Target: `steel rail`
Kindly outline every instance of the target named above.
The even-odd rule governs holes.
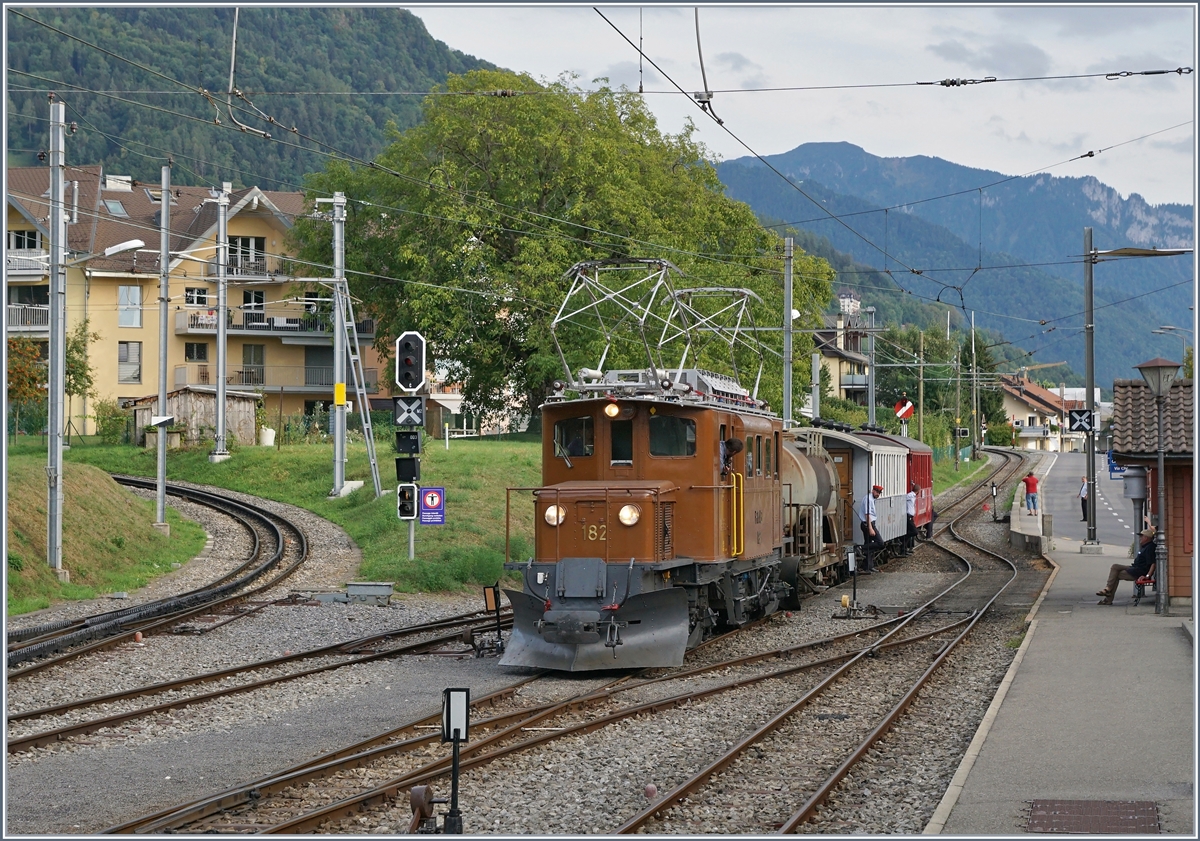
[[[494,621],[494,616],[481,617],[483,610],[416,625],[399,627],[390,631],[330,645],[220,670],[158,683],[56,705],[8,715],[7,721],[14,722],[52,715],[87,706],[153,695],[192,685],[221,679],[241,673],[336,653],[354,654],[367,647],[391,638],[400,638],[451,627],[460,627],[485,620]],[[502,619],[510,618],[511,612],[502,613]],[[487,629],[494,630],[494,624]]]
[[[336,760],[346,761],[346,767],[357,767],[359,758],[373,750],[377,751],[390,740],[441,721],[440,712],[410,722],[385,732],[287,768],[182,805],[174,806],[103,829],[97,834],[159,833],[247,803],[286,787],[325,775]],[[470,702],[473,710],[514,695],[518,689],[540,678],[540,673]]]
[[[462,639],[462,633],[452,633],[365,655],[352,656],[342,661],[221,689],[155,705],[73,724],[7,741],[7,752],[14,753],[64,740],[73,736],[84,735],[104,728],[117,726],[156,713],[188,706],[338,669],[347,666],[361,664],[402,655],[425,653],[434,647]],[[495,628],[494,619],[490,618],[472,630],[489,631]],[[99,701],[88,700],[71,705],[65,705],[68,709],[91,705]],[[511,619],[507,623],[511,628]]]
[[[89,652],[113,647],[132,638],[135,632],[155,631],[208,611],[217,610],[248,599],[265,591],[285,580],[308,559],[308,544],[304,531],[284,517],[231,500],[233,504],[249,511],[276,535],[276,551],[268,560],[260,564],[240,579],[226,580],[218,586],[135,608],[139,612],[158,615],[145,617],[150,622],[129,630],[115,630],[126,626],[121,619],[80,632],[90,638],[100,635],[102,639],[75,648],[60,655],[43,660],[22,669],[10,671],[6,677],[11,681]],[[259,586],[237,592],[239,588],[256,580],[282,560],[289,544],[276,523],[282,523],[294,532],[298,551],[295,560]],[[62,637],[45,642],[48,651],[59,651],[69,643]],[[160,612],[168,611],[170,602],[182,603],[182,608],[162,616]],[[10,665],[15,655],[37,656],[38,652],[28,655],[29,647],[9,655]]]
[[[851,670],[869,652],[881,647],[877,644],[844,664],[753,733],[746,737],[689,779],[680,784],[615,829],[616,834],[628,834],[642,827],[652,818],[685,799],[706,785],[710,777],[728,767],[751,746],[772,732]],[[818,789],[805,805],[784,824],[794,827],[808,818],[841,780],[875,742],[890,730],[892,725],[906,709],[924,683],[956,645],[965,637],[994,602],[1017,576],[1016,566],[1006,559],[1000,558],[1012,568],[1012,577],[995,592],[983,607],[969,617],[969,624],[958,637],[941,651],[931,666],[885,718]],[[927,609],[966,581],[975,570],[966,557],[958,556],[967,567],[967,574],[909,616],[914,616]],[[967,509],[947,525],[952,535],[958,537],[954,525],[974,511]]]
[[[890,731],[893,725],[908,708],[918,693],[933,675],[944,663],[952,651],[965,639],[1008,586],[1016,579],[1018,572],[1015,565],[1011,561],[964,538],[955,530],[955,525],[969,513],[965,512],[947,526],[955,538],[1008,564],[1012,569],[1012,575],[976,614],[958,636],[941,650],[936,658],[885,717],[817,789],[804,804],[783,823],[778,834],[790,834],[812,817],[831,792],[871,748]]]
[[[79,620],[66,620],[7,632],[8,652],[15,652],[36,643],[56,638],[73,629],[82,629],[130,616],[149,607],[207,591],[237,577],[249,569],[259,554],[261,540],[257,531],[249,521],[253,518],[271,524],[244,504],[232,499],[191,488],[167,485],[171,495],[188,499],[218,510],[243,525],[251,537],[252,545],[247,561],[214,581],[198,588],[147,603],[92,615]],[[120,475],[113,475],[113,480],[121,484],[150,489],[155,487],[154,483]],[[10,645],[21,641],[23,645]],[[276,529],[276,538],[281,537]]]
[[[887,639],[921,614],[917,611],[880,625],[897,624],[883,638],[862,649],[735,680],[699,691],[692,691],[619,709],[606,715],[484,752],[490,747],[569,709],[605,700],[620,691],[643,687],[645,683],[638,683],[620,689],[599,691],[538,712],[527,719],[504,730],[492,734],[460,752],[459,771],[484,765],[508,755],[572,735],[589,733],[630,717],[688,705],[693,701],[764,681],[862,657],[872,651],[887,647]],[[260,834],[298,833],[314,830],[324,822],[355,814],[363,808],[383,803],[415,785],[426,784],[450,771],[451,759],[444,757],[365,791],[261,830]],[[891,645],[907,645],[938,634],[943,634],[968,620],[960,619],[951,624],[911,638],[894,641]],[[722,662],[705,668],[711,672],[728,668],[728,663]],[[670,675],[646,683],[679,679],[683,675]],[[853,634],[839,635],[838,640],[859,635],[867,628]],[[753,655],[733,662],[749,659],[759,659],[762,655]],[[794,648],[809,647],[817,643],[805,643]]]

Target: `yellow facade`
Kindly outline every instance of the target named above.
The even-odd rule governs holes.
[[[89,416],[97,399],[124,401],[158,394],[161,352],[165,352],[168,392],[185,386],[214,388],[217,382],[217,316],[216,213],[207,188],[178,188],[171,206],[172,237],[165,350],[160,348],[160,271],[158,267],[157,190],[105,180],[97,171],[97,180],[81,191],[95,200],[82,202],[75,226],[93,225],[90,241],[106,245],[138,238],[146,247],[111,259],[80,253],[81,228],[67,232],[73,265],[67,271],[67,332],[86,320],[94,338],[87,351],[95,382],[93,398],[68,400],[67,412],[73,432],[92,435],[96,426]],[[229,388],[262,393],[268,426],[284,415],[303,412],[315,402],[331,403],[334,391],[331,291],[327,286],[285,275],[281,269],[287,232],[295,215],[303,211],[303,197],[297,193],[267,193],[252,188],[231,196],[227,226],[230,246],[227,263],[227,357],[223,375]],[[49,171],[10,170],[8,277],[8,333],[47,342],[46,308],[24,302],[45,300],[48,287],[48,260],[12,247],[35,243],[48,253],[47,207],[39,189]],[[358,341],[371,396],[378,396],[377,379],[386,380],[371,345],[374,323],[356,312]],[[107,209],[113,200],[128,215],[119,219]]]

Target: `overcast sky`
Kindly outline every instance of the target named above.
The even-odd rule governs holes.
[[[881,157],[925,155],[1012,175],[1043,169],[1058,176],[1094,175],[1126,196],[1136,191],[1151,203],[1194,203],[1196,74],[997,82],[960,87],[916,86],[921,81],[1058,76],[1196,67],[1196,20],[1193,6],[947,7],[925,7],[700,6],[700,48],[714,109],[734,134],[761,155],[782,153],[806,142],[847,141]],[[578,73],[581,87],[602,76],[636,90],[639,83],[639,53],[590,6],[406,6],[423,20],[432,36],[461,51],[537,78],[553,79],[565,72]],[[686,92],[703,91],[694,6],[599,6],[600,11]],[[689,115],[699,128],[698,138],[723,160],[750,153],[644,60],[640,78],[662,130],[675,133]],[[839,86],[873,86],[838,90],[727,92],[736,88]],[[1096,157],[1062,163],[1093,150]]]

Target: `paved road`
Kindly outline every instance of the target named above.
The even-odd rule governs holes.
[[[1039,500],[1044,512],[1053,515],[1053,536],[1082,541],[1087,537],[1087,523],[1081,521],[1081,510],[1078,495],[1082,478],[1086,473],[1086,456],[1081,453],[1064,453],[1051,456],[1053,463],[1039,488]],[[1120,478],[1110,479],[1104,455],[1096,455],[1096,459],[1097,499],[1096,516],[1097,538],[1101,543],[1116,546],[1130,546],[1137,531],[1132,503],[1123,497],[1123,483]]]

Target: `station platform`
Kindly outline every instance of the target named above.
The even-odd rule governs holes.
[[[925,830],[925,834],[1006,836],[1045,832],[1130,835],[1151,832],[1196,837],[1195,796],[1195,686],[1191,605],[1158,616],[1150,587],[1138,607],[1133,605],[1133,584],[1121,581],[1112,607],[1097,604],[1112,563],[1130,564],[1129,545],[1116,543],[1130,533],[1118,530],[1119,502],[1105,529],[1115,541],[1100,544],[1101,554],[1083,553],[1083,537],[1052,536],[1042,552],[1057,566],[1031,611],[1027,633],[946,794]],[[1039,477],[1060,472],[1061,519],[1078,524],[1078,465],[1060,458],[1038,470]],[[1040,518],[1029,517],[1015,504],[1012,519],[1022,533],[1040,533]]]

